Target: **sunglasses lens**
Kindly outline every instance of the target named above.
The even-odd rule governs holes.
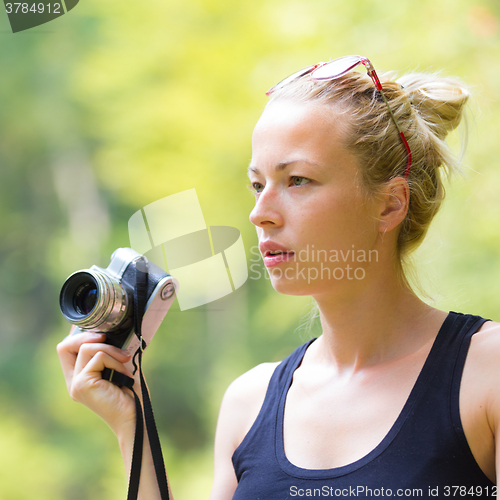
[[[317,80],[330,79],[341,76],[356,66],[363,61],[363,58],[359,56],[345,56],[347,57],[342,57],[329,62],[314,71],[311,76]]]
[[[310,65],[294,73],[278,83],[266,92],[266,95],[269,95],[286,85],[312,71],[317,65]]]

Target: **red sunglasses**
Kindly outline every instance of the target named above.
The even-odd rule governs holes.
[[[403,178],[407,179],[409,174],[412,162],[412,154],[404,133],[401,130],[384,93],[379,79],[370,61],[364,57],[355,55],[353,56],[344,56],[328,62],[323,62],[303,68],[278,83],[266,92],[268,96],[290,83],[306,75],[310,75],[313,80],[333,80],[340,77],[350,71],[358,65],[362,64],[366,67],[368,75],[372,78],[376,88],[379,92],[387,106],[390,115],[394,123],[407,152],[407,164]]]

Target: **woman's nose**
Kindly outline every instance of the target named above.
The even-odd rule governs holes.
[[[256,199],[256,204],[249,216],[250,221],[257,227],[264,227],[279,226],[283,225],[282,207],[281,207],[279,194],[276,189],[275,189],[270,186],[266,186]]]

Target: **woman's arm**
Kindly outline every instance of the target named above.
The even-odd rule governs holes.
[[[215,439],[214,468],[214,480],[210,500],[231,500],[237,487],[237,480],[232,462],[234,452],[250,429],[258,414],[263,403],[270,379],[278,363],[264,363],[247,372],[234,381],[228,388],[223,398],[218,420]]]
[[[486,389],[483,400],[492,439],[487,435],[483,437],[483,446],[487,451],[490,440],[494,449],[494,459],[491,468],[493,472],[489,474],[487,469],[483,469],[494,483],[499,487],[500,469],[500,361],[500,323],[492,322],[487,322],[483,326],[473,338],[479,335],[477,339],[481,341],[474,352],[482,352],[482,366],[483,370],[481,373],[485,382]],[[497,490],[496,498],[500,500],[500,491]]]
[[[482,325],[480,329],[472,337],[466,360],[462,377],[459,400],[462,425],[470,448],[478,464],[485,474],[495,484],[500,476],[500,331],[500,324],[489,321]]]
[[[73,400],[82,403],[103,419],[117,436],[123,459],[129,473],[131,464],[135,431],[136,414],[134,397],[132,392],[126,388],[120,388],[111,382],[102,379],[101,371],[105,368],[111,368],[135,379],[134,389],[142,401],[142,394],[140,388],[139,373],[135,377],[125,368],[124,363],[129,361],[130,357],[120,349],[103,343],[105,335],[90,333],[83,333],[75,335],[69,335],[57,347],[58,353],[69,393]],[[139,499],[144,500],[160,499],[160,496],[146,432],[145,433],[142,466],[139,493]]]
[[[144,429],[144,442],[138,500],[153,500],[161,498],[159,493],[155,471],[147,434],[146,429]],[[133,446],[135,435],[135,423],[132,429],[123,429],[118,438],[120,449],[125,466],[129,476],[131,466],[133,451]],[[168,484],[170,500],[174,500],[170,485]]]

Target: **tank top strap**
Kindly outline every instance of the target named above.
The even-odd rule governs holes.
[[[452,359],[458,363],[465,362],[466,350],[463,354],[464,341],[469,341],[472,336],[480,327],[484,322],[489,321],[488,319],[473,315],[450,311],[440,331],[440,340],[439,351],[445,358]]]
[[[460,382],[471,337],[487,319],[477,316],[450,311],[441,327],[423,368],[419,382],[430,390],[435,391],[438,387],[432,383],[436,382],[443,392],[443,396],[454,397],[458,397]]]

